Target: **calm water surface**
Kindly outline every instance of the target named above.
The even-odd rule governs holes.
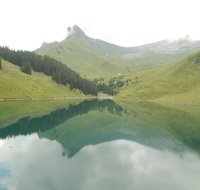
[[[150,104],[135,104],[124,102],[118,104],[110,100],[91,100],[75,103],[65,102],[58,106],[47,105],[47,103],[19,103],[0,103],[0,190],[58,190],[103,190],[119,190],[124,189],[129,190],[145,190],[149,189],[160,190],[200,190],[200,120],[199,116],[200,112],[200,108],[196,107],[173,107],[173,108]],[[50,109],[42,111],[43,106],[49,107]]]

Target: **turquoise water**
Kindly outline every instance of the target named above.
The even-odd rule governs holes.
[[[2,125],[0,129],[0,189],[15,190],[36,189],[47,190],[80,190],[114,190],[128,189],[145,190],[149,189],[160,190],[186,190],[190,189],[195,190],[200,190],[200,158],[199,154],[200,136],[200,120],[198,116],[200,112],[200,108],[196,107],[175,107],[171,108],[153,104],[133,104],[129,102],[116,103],[110,100],[90,100],[66,106],[65,104],[58,109],[36,117],[32,116],[20,117],[16,120],[13,114],[6,113],[11,118],[7,125],[1,120]]]

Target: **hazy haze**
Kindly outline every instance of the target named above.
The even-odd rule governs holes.
[[[8,0],[4,1],[1,1],[1,9],[0,14],[1,20],[0,41],[0,45],[6,45],[11,48],[20,49],[33,50],[39,47],[43,41],[49,42],[63,40],[67,33],[67,26],[77,24],[91,37],[98,38],[117,44],[124,46],[133,46],[164,39],[175,39],[183,37],[189,34],[194,39],[200,39],[200,30],[199,23],[200,13],[199,9],[200,5],[200,1],[196,0],[116,0],[103,0],[99,1],[95,0],[75,0],[71,1],[67,0]]]

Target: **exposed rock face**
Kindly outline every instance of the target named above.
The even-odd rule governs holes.
[[[87,36],[78,25],[74,25],[73,27],[69,27],[67,28],[68,34],[67,38],[73,36],[83,38],[89,38]]]

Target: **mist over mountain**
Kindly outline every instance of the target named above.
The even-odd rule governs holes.
[[[200,49],[200,41],[193,41],[187,36],[184,38],[172,41],[168,40],[164,40],[139,46],[128,47],[124,47],[120,46],[104,41],[100,39],[96,39],[89,37],[79,26],[75,25],[67,28],[68,34],[64,40],[60,42],[47,43],[43,43],[41,47],[36,50],[37,53],[50,56],[63,62],[82,75],[90,78],[114,76],[125,73],[133,71],[138,71],[160,67],[166,66],[175,63],[180,60],[187,56],[192,52]]]

